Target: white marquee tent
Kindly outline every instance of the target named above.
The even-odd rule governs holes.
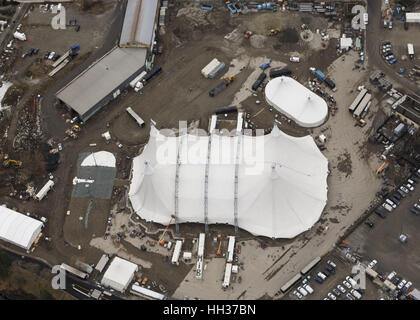
[[[298,124],[303,127],[316,127],[320,125],[325,121],[328,114],[328,107],[325,101],[320,97],[295,80],[289,77],[283,76],[269,81],[265,88],[265,95],[268,103],[279,111],[295,121]]]
[[[134,275],[138,270],[138,266],[135,264],[126,260],[120,258],[116,256],[112,261],[104,275],[101,282],[102,285],[109,287],[121,292],[124,292],[130,283],[133,279]]]
[[[0,239],[11,243],[27,250],[31,247],[34,241],[40,233],[43,226],[42,222],[10,209],[4,206],[0,206]]]
[[[289,136],[282,132],[275,126],[269,135],[253,137],[242,135],[231,137],[214,134],[210,137],[185,134],[175,137],[166,137],[152,126],[149,141],[142,154],[134,158],[129,197],[136,213],[146,220],[167,225],[172,214],[176,215],[178,223],[191,222],[204,223],[206,214],[209,224],[222,223],[234,225],[236,216],[238,226],[254,234],[277,238],[291,238],[308,229],[319,219],[327,200],[327,185],[328,163],[310,136],[298,138]],[[179,150],[179,165],[176,164]],[[209,142],[211,151],[208,158]],[[206,170],[209,176],[206,180]]]

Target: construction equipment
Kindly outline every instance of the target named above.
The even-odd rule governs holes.
[[[209,91],[209,95],[212,97],[216,96],[219,93],[225,89],[235,78],[235,76],[230,76],[226,78],[221,82],[221,83],[211,90]]]
[[[21,161],[10,159],[9,158],[8,154],[5,154],[3,157],[3,167],[6,168],[11,168],[9,167],[16,168],[21,168],[23,167],[23,163]]]
[[[175,218],[175,215],[171,215],[171,218],[168,224],[165,228],[164,231],[161,236],[158,243],[160,243],[158,244],[162,246],[164,245],[166,241],[163,239],[170,225]]]
[[[244,34],[244,38],[247,39],[249,39],[253,34],[254,33],[250,31],[246,31]]]
[[[376,174],[381,174],[386,167],[388,163],[388,160],[384,160],[384,162],[382,164],[377,170]]]
[[[365,127],[364,126],[366,125],[366,121],[364,119],[360,119],[356,121],[355,126]]]
[[[274,28],[276,29],[271,29],[268,35],[271,36],[277,35],[281,30],[280,28]]]
[[[222,252],[221,249],[222,241],[224,237],[224,236],[222,233],[219,237],[220,241],[218,249],[216,253],[219,257],[220,256]]]
[[[143,287],[145,284],[146,286],[146,284],[148,280],[148,279],[149,278],[145,277],[142,282]]]

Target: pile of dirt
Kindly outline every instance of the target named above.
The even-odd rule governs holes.
[[[352,172],[352,162],[350,153],[346,152],[344,154],[338,157],[338,161],[337,168],[338,170],[344,173],[346,173],[346,177],[348,177]],[[343,159],[342,157],[343,155]]]
[[[187,20],[190,25],[194,28],[194,27],[205,26],[212,24],[214,24],[214,22],[212,14],[207,11],[194,7],[185,7],[187,8],[183,8],[179,9],[176,16],[178,19]]]
[[[255,35],[250,38],[250,42],[251,46],[258,49],[259,48],[264,48],[267,37],[262,35]]]

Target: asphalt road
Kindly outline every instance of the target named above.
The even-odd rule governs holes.
[[[376,0],[368,0],[368,6],[369,24],[367,28],[367,37],[366,46],[369,65],[384,72],[389,79],[395,84],[397,84],[408,91],[420,97],[420,88],[413,82],[405,78],[398,75],[394,69],[381,57],[379,48],[382,40],[386,40],[382,35],[384,30],[382,20],[381,5],[382,1]]]

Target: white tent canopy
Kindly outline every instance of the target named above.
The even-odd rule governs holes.
[[[126,260],[120,258],[116,256],[113,260],[105,273],[101,282],[102,285],[109,287],[121,292],[124,292],[130,283],[133,279],[134,275],[138,270],[138,266],[135,264]]]
[[[308,229],[319,219],[327,200],[327,185],[328,163],[310,136],[298,138],[286,135],[275,126],[269,135],[253,137],[242,135],[231,137],[212,134],[210,161],[208,165],[208,182],[207,195],[205,191],[206,179],[205,180],[209,136],[200,136],[185,134],[178,137],[166,137],[152,126],[149,141],[142,154],[133,159],[133,169],[129,195],[133,208],[137,214],[146,220],[166,225],[174,212],[179,223],[188,222],[205,223],[205,201],[207,197],[207,215],[209,224],[224,223],[234,225],[236,212],[239,227],[254,234],[277,238],[291,238]],[[175,212],[175,204],[176,184],[178,188],[178,211]],[[179,150],[178,184],[176,181],[178,148]],[[235,172],[237,172],[237,193],[235,193]],[[235,209],[235,197],[238,205]],[[240,153],[237,159],[237,149]]]
[[[111,167],[115,167],[116,161],[115,157],[112,153],[105,151],[101,151],[93,153],[89,155],[82,161],[81,166],[92,166]]]
[[[325,101],[320,97],[290,77],[282,76],[269,81],[265,88],[265,95],[268,103],[279,111],[295,121],[298,124],[303,127],[316,127],[320,125],[325,121],[328,114],[328,107]]]
[[[40,233],[43,226],[42,222],[17,212],[8,208],[4,206],[0,206],[0,239],[11,243],[27,250],[31,247],[34,241]]]

